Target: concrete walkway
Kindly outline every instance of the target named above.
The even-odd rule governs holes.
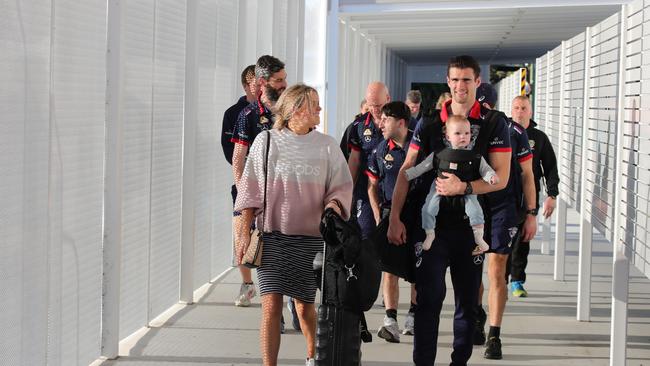
[[[594,237],[592,322],[577,322],[576,317],[577,263],[577,225],[568,225],[566,281],[553,281],[553,257],[540,254],[540,241],[532,242],[527,287],[529,298],[509,298],[502,328],[504,360],[494,361],[483,359],[483,346],[476,346],[470,365],[609,365],[609,342],[611,290],[611,245]],[[260,315],[259,297],[250,308],[236,308],[232,304],[239,287],[239,272],[231,271],[221,282],[207,286],[205,293],[197,303],[189,306],[178,306],[175,313],[164,322],[143,330],[121,343],[119,359],[103,362],[103,366],[194,365],[260,365],[261,361],[258,342]],[[650,281],[632,266],[631,270],[628,336],[628,366],[650,366]],[[382,321],[384,309],[377,305],[367,313],[368,324],[373,329],[373,342],[362,346],[364,365],[406,366],[411,364],[413,337],[403,335],[401,344],[389,344],[375,335]],[[448,290],[441,321],[437,365],[449,365],[452,339],[453,291],[448,278]],[[302,335],[292,329],[288,320],[286,334],[282,335],[279,363],[283,365],[304,365],[305,347]],[[408,283],[401,282],[399,322],[402,327],[408,303]],[[285,306],[285,319],[290,320],[290,315]]]

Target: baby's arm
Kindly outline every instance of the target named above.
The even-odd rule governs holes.
[[[408,181],[412,180],[433,169],[433,161],[434,153],[429,154],[423,161],[415,166],[408,169],[405,172]]]
[[[486,161],[482,156],[479,170],[482,177],[484,181],[492,185],[496,184],[500,181],[494,170]]]

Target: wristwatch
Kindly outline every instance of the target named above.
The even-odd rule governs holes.
[[[470,182],[466,182],[466,185],[464,193],[465,195],[469,195],[473,193],[473,189]]]
[[[536,208],[534,209],[530,209],[526,211],[526,213],[533,216],[537,216],[538,214],[538,209]]]

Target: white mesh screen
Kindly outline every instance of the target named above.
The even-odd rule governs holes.
[[[0,57],[0,82],[2,89],[0,100],[0,169],[2,176],[0,184],[0,280],[2,291],[0,302],[0,327],[2,334],[0,344],[0,362],[9,365],[29,364],[38,365],[46,363],[48,324],[48,308],[47,287],[49,283],[47,270],[49,233],[48,228],[48,179],[49,139],[50,39],[51,5],[45,1],[28,2],[8,2],[3,5],[3,20],[0,24],[0,46],[2,50]]]
[[[185,73],[186,7],[185,1],[173,0],[156,0],[156,7],[153,88],[153,100],[151,162],[151,216],[149,286],[149,321],[178,301],[179,285],[180,257],[182,164],[183,132],[183,109]]]
[[[52,57],[52,96],[50,153],[52,158],[50,169],[51,217],[55,218],[51,223],[50,262],[50,327],[49,331],[50,349],[48,365],[87,365],[99,356],[101,315],[103,174],[106,85],[106,3],[102,1],[80,2],[68,0],[55,2],[54,15],[55,32]]]
[[[123,168],[122,237],[120,312],[120,338],[125,337],[147,323],[149,260],[151,185],[151,142],[153,109],[154,42],[155,0],[137,0],[124,3],[122,39],[122,74],[123,106],[121,116],[123,127]]]

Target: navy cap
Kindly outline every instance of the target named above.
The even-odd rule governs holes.
[[[477,88],[476,93],[476,99],[480,104],[487,103],[493,108],[496,106],[497,98],[498,97],[496,89],[491,84],[487,83],[481,83],[479,87]]]

